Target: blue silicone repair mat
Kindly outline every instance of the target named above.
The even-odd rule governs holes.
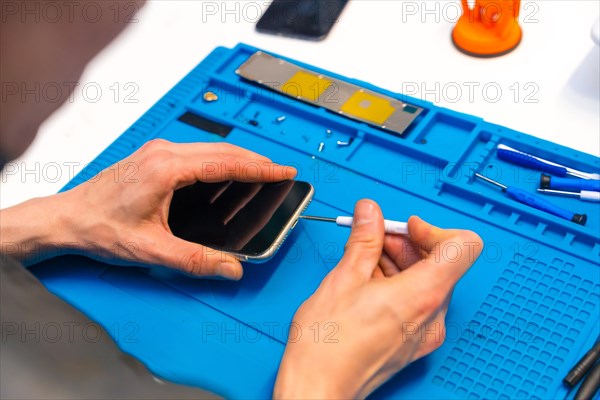
[[[375,393],[373,397],[423,398],[563,398],[571,396],[560,381],[598,336],[600,307],[600,206],[566,197],[551,197],[554,203],[590,216],[585,227],[514,202],[488,183],[472,180],[476,170],[502,182],[535,192],[541,173],[505,163],[496,157],[496,146],[501,143],[590,173],[600,168],[598,158],[465,115],[296,62],[303,67],[410,103],[424,109],[402,137],[265,89],[241,79],[235,72],[257,49],[242,44],[233,49],[217,48],[67,186],[65,191],[86,180],[103,168],[125,157],[155,137],[177,142],[229,142],[259,152],[278,162],[297,166],[300,178],[315,185],[315,197],[307,213],[327,216],[350,215],[358,198],[371,198],[378,201],[388,219],[405,220],[414,213],[439,226],[474,229],[487,243],[483,254],[456,288],[447,317],[447,341],[438,351],[406,368]],[[202,387],[228,397],[262,398],[270,396],[292,315],[341,257],[349,230],[318,222],[300,221],[275,258],[265,264],[246,264],[244,278],[238,282],[193,279],[164,269],[114,267],[81,257],[63,256],[32,268],[47,287],[104,325],[122,349],[138,358],[157,375],[176,382]],[[233,128],[226,138],[177,120],[187,112]],[[218,95],[218,101],[206,102],[202,97],[209,90]],[[335,143],[352,139],[351,145],[343,147]]]

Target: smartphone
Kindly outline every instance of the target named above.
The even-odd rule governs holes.
[[[182,239],[204,245],[213,249],[227,252],[244,261],[263,262],[273,257],[312,199],[314,192],[312,185],[306,182],[291,180],[274,183],[251,183],[235,182],[207,183],[201,182],[176,190],[170,205],[168,223],[173,234]]]
[[[325,38],[337,21],[348,0],[274,0],[259,21],[256,28],[259,32],[312,40],[321,40]]]

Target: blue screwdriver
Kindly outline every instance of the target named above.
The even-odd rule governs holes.
[[[497,182],[487,177],[475,172],[475,176],[501,188],[508,196],[517,201],[524,204],[537,209],[557,216],[571,221],[584,226],[588,218],[586,214],[578,214],[561,208],[540,197],[527,192],[521,189],[512,187],[508,187]]]

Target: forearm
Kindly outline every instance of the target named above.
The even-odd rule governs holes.
[[[34,263],[55,256],[61,251],[78,248],[80,244],[76,243],[76,238],[71,233],[73,227],[68,215],[69,210],[64,206],[69,203],[63,201],[65,193],[47,197],[33,199],[20,204],[0,211],[0,239],[1,245],[0,252],[5,256],[9,256],[27,264]]]

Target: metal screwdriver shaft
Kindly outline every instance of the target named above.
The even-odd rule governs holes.
[[[309,220],[322,221],[327,222],[331,222],[336,223],[336,219],[335,218],[331,218],[314,216],[309,216],[301,215],[300,218]]]
[[[507,188],[507,186],[501,184],[489,178],[478,173],[474,173],[477,177],[482,179],[487,182],[502,188],[503,192],[506,192]]]

